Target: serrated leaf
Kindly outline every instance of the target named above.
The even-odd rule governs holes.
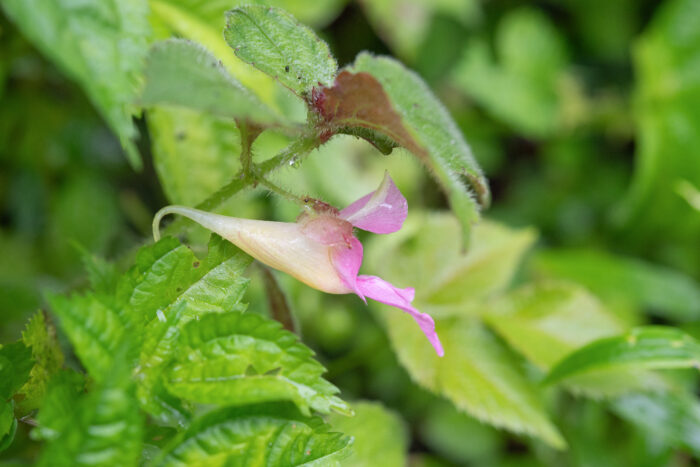
[[[410,286],[416,289],[415,307],[436,316],[476,313],[485,307],[474,308],[483,300],[501,293],[509,286],[519,266],[523,256],[535,240],[535,233],[529,229],[512,229],[497,223],[485,220],[476,225],[472,233],[472,247],[468,253],[462,252],[460,227],[456,219],[448,214],[426,213],[411,213],[401,231],[391,236],[373,237],[367,245],[365,259],[369,269],[392,282],[404,287]]]
[[[83,296],[75,294],[69,297],[56,295],[47,298],[53,312],[59,319],[61,327],[73,345],[75,352],[90,375],[98,381],[103,381],[109,374],[114,363],[114,352],[123,344],[124,340],[131,337],[127,331],[127,325],[120,315],[119,308],[112,297],[89,293]]]
[[[149,110],[147,122],[153,145],[153,153],[155,169],[166,196],[171,203],[189,206],[196,206],[213,194],[233,178],[240,168],[240,159],[233,156],[240,154],[240,134],[235,122],[225,119],[182,108],[159,108]]]
[[[227,12],[227,23],[223,35],[238,57],[276,79],[300,97],[308,97],[313,87],[320,85],[329,86],[332,82],[337,70],[337,63],[331,54],[327,44],[317,37],[313,31],[300,23],[290,14],[278,8],[251,5],[238,7]]]
[[[585,250],[552,250],[539,253],[534,260],[535,271],[548,276],[572,280],[585,286],[598,295],[613,302],[621,300],[636,306],[650,307],[652,313],[684,321],[696,320],[700,315],[700,286],[691,278],[675,270],[636,259],[612,255],[601,251]]]
[[[256,466],[282,467],[293,466],[337,466],[340,459],[347,455],[351,439],[339,433],[332,433],[320,418],[303,417],[293,406],[286,404],[260,404],[241,407],[220,409],[196,420],[188,430],[177,437],[165,451],[164,456],[152,465],[161,467],[191,465],[225,465],[233,467]]]
[[[550,384],[580,374],[603,370],[632,368],[633,369],[660,369],[700,367],[700,343],[679,329],[661,326],[647,326],[635,328],[623,335],[599,339],[573,352],[552,368],[543,382]]]
[[[165,391],[161,376],[165,368],[176,353],[176,346],[181,326],[189,321],[211,313],[222,313],[246,308],[239,303],[249,280],[241,275],[252,259],[220,237],[213,235],[209,243],[208,256],[203,260],[199,260],[192,251],[173,238],[167,237],[152,245],[142,248],[137,256],[135,264],[126,275],[119,288],[122,300],[129,303],[148,323],[145,328],[140,358],[138,397],[146,411],[166,422],[185,423],[187,416],[182,404]]]
[[[575,284],[556,282],[546,282],[522,287],[500,297],[489,305],[490,312],[484,315],[485,321],[514,348],[523,354],[540,368],[547,370],[572,351],[595,340],[620,334],[624,329],[621,323],[605,311],[596,298]]]
[[[81,246],[79,249],[84,267],[87,273],[92,288],[95,292],[109,294],[114,293],[119,277],[119,272],[114,264],[107,261],[102,258],[92,254],[86,249]]]
[[[80,84],[112,130],[117,134],[132,165],[138,169],[141,165],[141,160],[134,142],[137,132],[133,124],[129,107],[134,98],[141,70],[141,63],[146,54],[147,38],[150,32],[148,21],[148,5],[146,0],[108,0],[92,3],[44,0],[7,0],[2,3],[3,9],[37,48],[57,64],[63,71]]]
[[[355,413],[353,417],[338,415],[329,416],[329,422],[333,429],[353,438],[352,454],[341,462],[342,467],[369,467],[375,465],[379,458],[384,466],[403,466],[407,465],[408,436],[405,424],[399,416],[385,408],[381,404],[373,402],[356,402],[351,405]]]
[[[466,245],[473,222],[477,220],[479,207],[489,205],[489,191],[487,183],[462,134],[447,111],[417,74],[407,69],[397,61],[388,57],[377,57],[362,52],[356,59],[350,70],[354,72],[366,72],[373,76],[382,86],[394,108],[401,118],[402,125],[417,143],[416,147],[409,147],[433,173],[447,195],[452,209],[462,225],[464,242]]]
[[[71,409],[70,422],[62,425],[55,439],[47,444],[38,463],[39,466],[69,465],[73,466],[88,465],[93,466],[136,465],[141,453],[143,422],[134,394],[134,384],[131,378],[126,355],[128,348],[123,347],[116,351],[115,363],[106,379],[89,393],[80,397]]]
[[[207,404],[242,404],[281,400],[293,401],[302,412],[308,415],[311,409],[324,413],[332,411],[351,412],[347,404],[334,395],[339,392],[337,388],[322,378],[325,368],[313,358],[313,352],[297,340],[297,336],[281,328],[280,323],[253,313],[230,312],[225,314],[209,315],[195,322],[191,322],[183,329],[175,362],[168,372],[166,384],[169,391],[184,399]]]
[[[615,400],[611,404],[612,410],[622,418],[640,427],[649,433],[655,439],[660,439],[665,443],[681,449],[688,449],[696,456],[700,455],[700,405],[695,396],[679,391],[672,392],[655,392],[637,393],[626,395]]]
[[[25,345],[31,349],[32,356],[35,363],[31,370],[29,379],[25,385],[20,389],[20,393],[24,395],[24,399],[20,403],[21,410],[26,413],[39,407],[47,389],[47,385],[50,379],[63,365],[64,357],[56,338],[56,331],[54,326],[46,322],[46,318],[43,312],[37,312],[30,320],[22,334],[22,339]]]
[[[239,119],[263,125],[281,124],[280,118],[261,101],[245,88],[226,71],[221,63],[203,47],[190,41],[179,39],[170,39],[153,45],[147,58],[145,72],[145,85],[139,102],[144,106],[179,106],[226,118]]]
[[[11,398],[15,393],[28,379],[34,362],[33,362],[31,350],[21,341],[17,341],[0,347],[0,400],[5,400]]]
[[[435,393],[446,397],[459,409],[486,423],[518,433],[523,433],[540,438],[555,448],[562,449],[566,444],[561,434],[548,418],[535,386],[525,378],[518,363],[508,351],[479,321],[467,318],[436,319],[436,329],[445,350],[445,356],[441,358],[435,354],[414,322],[408,316],[383,307],[379,311],[387,327],[391,343],[401,363],[415,382]]]

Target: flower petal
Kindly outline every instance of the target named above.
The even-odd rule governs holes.
[[[410,314],[416,321],[440,357],[444,356],[444,351],[438,336],[435,330],[435,324],[433,318],[426,313],[422,313],[413,307],[411,304],[415,294],[414,289],[410,288],[402,289],[396,287],[381,278],[374,276],[360,275],[357,278],[356,288],[365,296],[385,304],[396,307]]]
[[[387,234],[400,230],[407,215],[407,202],[389,175],[385,172],[385,177],[376,191],[361,198],[344,209],[340,213],[340,217],[348,221],[354,226],[367,231],[380,234]]]
[[[357,280],[358,274],[363,258],[363,247],[360,241],[352,235],[348,240],[350,245],[345,244],[333,245],[331,248],[331,261],[336,271],[342,282],[362,299],[366,303],[364,296],[357,286]]]

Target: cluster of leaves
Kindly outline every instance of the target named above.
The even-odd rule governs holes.
[[[278,322],[247,310],[241,299],[249,281],[241,275],[251,259],[220,237],[212,237],[206,257],[202,259],[170,236],[139,251],[134,264],[124,275],[117,275],[113,265],[87,257],[92,290],[83,294],[50,297],[51,307],[86,374],[67,368],[53,328],[40,312],[29,323],[21,341],[2,347],[3,407],[2,411],[3,447],[9,446],[17,426],[16,417],[30,416],[39,407],[33,437],[46,442],[39,463],[45,465],[134,465],[142,461],[152,465],[193,464],[227,460],[243,465],[298,465],[321,461],[329,465],[346,454],[352,438],[329,431],[329,426],[310,412],[328,413],[332,410],[349,414],[352,409],[335,395],[339,390],[320,376],[325,371],[308,348]]]
[[[395,54],[420,72],[412,72],[394,58],[362,53],[340,70],[327,44],[285,10],[319,29],[336,16],[344,2],[259,1],[260,6],[237,6],[237,0],[113,0],[102,2],[3,0],[2,9],[27,39],[79,87],[117,137],[133,168],[142,166],[137,127],[150,137],[153,164],[167,202],[228,211],[236,194],[236,216],[294,218],[297,207],[267,203],[244,191],[316,150],[301,168],[277,176],[340,206],[370,190],[366,179],[388,166],[412,207],[444,203],[418,166],[428,167],[454,214],[413,213],[402,233],[373,240],[366,248],[367,269],[400,285],[416,287],[416,307],[434,316],[447,356],[437,359],[409,317],[375,304],[372,315],[283,278],[281,284],[304,331],[304,341],[322,350],[332,383],[311,351],[272,317],[293,328],[294,320],[273,311],[286,298],[267,269],[248,291],[249,311],[241,300],[249,280],[242,275],[251,259],[215,236],[202,259],[171,237],[124,256],[122,268],[83,254],[92,286],[84,294],[50,294],[50,314],[36,313],[18,341],[0,347],[0,449],[48,465],[196,464],[269,465],[406,465],[409,436],[400,419],[377,403],[347,403],[336,396],[380,398],[415,425],[410,434],[432,453],[414,455],[416,465],[526,463],[589,465],[668,465],[699,456],[700,407],[696,395],[699,360],[700,287],[689,274],[700,275],[698,251],[700,166],[690,156],[698,145],[700,11],[693,0],[668,0],[634,44],[633,115],[623,92],[594,85],[610,78],[593,67],[583,70],[574,43],[611,74],[626,76],[625,52],[646,13],[631,0],[515,9],[492,4],[393,0],[359,2],[369,21]],[[32,174],[36,164],[49,170],[8,180],[9,217],[18,226],[16,235],[0,239],[0,254],[11,269],[0,269],[0,308],[33,310],[41,303],[37,289],[61,287],[38,274],[69,276],[63,288],[73,288],[77,256],[66,240],[76,240],[90,251],[127,251],[148,234],[150,215],[139,196],[158,206],[165,201],[154,186],[116,196],[107,184],[124,185],[113,173],[132,174],[113,160],[95,160],[94,153],[117,156],[107,137],[90,146],[88,105],[81,101],[72,109],[36,98],[32,88],[20,89],[0,107],[0,148],[19,140],[13,174]],[[495,217],[514,223],[535,224],[547,241],[568,247],[533,250],[536,232],[485,221],[474,227],[480,209],[490,202],[489,188],[461,130],[496,185]],[[626,153],[634,132],[638,164],[630,186]],[[23,47],[0,43],[0,48],[27,69]],[[572,40],[545,11],[555,10],[578,34]],[[527,453],[514,457],[504,444],[514,439],[529,446]],[[375,151],[413,154],[374,161],[365,157]],[[346,48],[347,32],[336,38],[323,34],[338,51]],[[422,78],[443,95],[459,127]],[[28,108],[36,108],[48,124],[37,127]],[[41,211],[49,198],[48,219],[25,214]],[[54,320],[71,345],[59,345]],[[145,125],[134,125],[132,115],[145,115]],[[371,150],[343,134],[370,141]],[[28,123],[7,118],[15,109]],[[205,243],[195,231],[192,244]]]

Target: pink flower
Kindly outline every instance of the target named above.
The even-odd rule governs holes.
[[[369,298],[405,311],[413,317],[440,357],[445,354],[435,330],[435,324],[431,316],[418,310],[411,305],[415,295],[414,288],[399,288],[376,276],[358,275],[363,258],[363,246],[353,233],[353,227],[379,234],[388,234],[400,230],[407,215],[407,202],[387,173],[377,190],[359,199],[341,211],[322,203],[314,212],[302,214],[296,223],[289,223],[243,219],[219,215],[181,206],[169,206],[162,209],[156,214],[154,221],[154,237],[158,239],[158,226],[162,217],[168,214],[179,214],[189,218],[225,238],[262,263],[289,274],[308,285],[324,292],[335,294],[355,293],[364,301]]]

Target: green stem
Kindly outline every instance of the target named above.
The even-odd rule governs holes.
[[[256,180],[259,184],[265,187],[269,190],[292,202],[293,202],[302,206],[305,206],[306,204],[303,199],[269,181],[261,176],[257,176]]]
[[[321,144],[317,134],[307,134],[295,140],[277,155],[265,161],[258,164],[251,163],[249,171],[240,170],[228,184],[224,186],[204,201],[198,204],[196,208],[201,210],[212,211],[242,190],[257,183],[260,178],[282,166],[286,165],[306,155]],[[185,221],[179,217],[163,230],[164,235],[171,234],[180,230]]]

